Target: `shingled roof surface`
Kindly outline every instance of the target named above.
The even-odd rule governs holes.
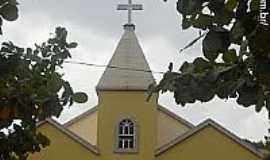
[[[134,26],[126,26],[125,30],[111,59],[96,88],[98,90],[147,90],[149,85],[155,82],[151,71],[138,40],[134,31]]]

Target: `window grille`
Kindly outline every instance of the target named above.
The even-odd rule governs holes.
[[[117,146],[119,150],[130,150],[135,149],[135,127],[133,121],[132,121],[128,119],[125,119],[121,121],[118,126],[118,144]]]

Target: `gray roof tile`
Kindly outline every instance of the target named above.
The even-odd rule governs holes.
[[[102,90],[147,90],[149,85],[155,82],[152,73],[136,36],[134,29],[130,28],[125,28],[125,31],[121,38],[119,43],[108,65],[99,81],[98,85],[96,87],[97,91]]]

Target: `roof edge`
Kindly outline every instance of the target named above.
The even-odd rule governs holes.
[[[134,88],[126,87],[121,88],[117,87],[106,87],[108,88],[102,87],[96,87],[96,91],[98,92],[101,91],[144,91],[144,92],[148,91],[148,87],[147,89],[145,88],[140,88],[142,89],[138,88]]]
[[[77,116],[76,116],[70,120],[63,124],[63,127],[68,127],[73,124],[84,118],[89,115],[95,112],[96,112],[98,107],[96,106],[93,107],[82,113]]]
[[[194,128],[196,126],[194,125],[188,121],[176,114],[163,106],[158,104],[158,110],[162,111],[162,112],[178,121],[184,124],[190,128]]]
[[[189,138],[209,125],[213,127],[226,136],[234,141],[238,144],[245,148],[252,153],[260,158],[266,158],[267,155],[264,154],[255,148],[243,141],[237,136],[228,130],[223,127],[219,124],[211,119],[207,119],[201,123],[196,127],[192,129],[186,133],[176,138],[170,142],[160,147],[156,150],[155,156],[158,156],[164,153],[174,146],[180,143]]]
[[[81,145],[88,150],[97,155],[99,155],[99,151],[97,147],[91,144],[75,134],[62,126],[61,124],[51,118],[49,118],[43,121],[38,123],[37,126],[38,127],[39,127],[47,123],[51,124],[53,126],[64,134],[71,138],[72,139],[76,142]]]

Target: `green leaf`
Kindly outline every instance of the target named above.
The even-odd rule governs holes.
[[[201,93],[199,97],[198,95],[198,100],[200,100],[202,102],[207,102],[214,98],[215,97],[215,93],[213,89],[207,88],[205,89],[201,89]]]
[[[66,40],[68,33],[66,29],[67,28],[61,27],[57,27],[55,31],[56,37],[54,37],[62,43],[65,43],[66,41]]]
[[[243,40],[240,47],[240,51],[239,52],[241,56],[247,53],[248,49],[248,40]]]
[[[3,20],[0,16],[0,35],[2,35],[2,30]]]
[[[252,0],[250,4],[250,10],[253,11],[259,11],[260,9],[260,4],[261,0]]]
[[[196,99],[195,98],[193,95],[197,92],[196,88],[198,88],[198,86],[194,78],[189,74],[185,74],[178,78],[174,88],[175,88],[175,94],[174,96],[176,100],[176,103],[180,104],[185,105],[185,103],[194,103]]]
[[[55,38],[50,38],[50,40],[49,38],[47,42],[50,44],[54,44],[57,43],[57,39]]]
[[[225,9],[230,12],[234,12],[232,11],[237,7],[238,1],[239,0],[228,0],[226,4],[225,5]]]
[[[204,30],[212,26],[213,21],[213,17],[209,15],[203,14],[199,14],[199,15],[196,19],[192,20],[193,27],[202,29]]]
[[[78,45],[78,43],[74,42],[70,43],[67,45],[67,48],[76,48]]]
[[[159,92],[158,87],[157,89],[156,83],[151,83],[148,87],[147,92],[147,96],[148,94],[146,101],[149,102],[153,94]]]
[[[63,83],[64,91],[62,94],[61,98],[63,99],[63,105],[66,105],[70,99],[70,98],[74,93],[72,88],[69,83],[69,81],[68,83],[67,81]]]
[[[218,97],[222,99],[230,97],[234,95],[238,89],[242,87],[244,85],[245,81],[243,79],[233,80],[235,79],[231,79],[228,81],[221,81],[218,85],[217,89],[217,93]],[[228,78],[230,78],[229,76]]]
[[[270,93],[268,93],[268,95],[266,97],[266,108],[270,114]],[[270,117],[269,118],[270,120]]]
[[[220,53],[224,53],[228,48],[230,44],[229,37],[229,32],[225,29],[220,27],[216,27],[216,28],[211,29],[207,34],[203,41],[203,51],[204,55],[207,59],[211,61],[215,61],[219,54]]]
[[[255,108],[256,112],[260,112],[262,108],[265,104],[266,96],[265,98],[264,92],[262,88],[259,88],[257,92],[257,102]]]
[[[62,88],[63,84],[63,80],[60,78],[62,78],[61,75],[57,74],[58,73],[54,73],[48,76],[47,88],[49,88],[47,89],[54,93],[57,92]]]
[[[232,64],[237,62],[238,60],[237,54],[235,49],[230,49],[230,50],[224,53],[222,57],[222,58],[225,63]]]
[[[8,0],[8,3],[12,5],[18,5],[19,3],[18,4],[17,0]]]
[[[200,9],[203,2],[202,0],[178,0],[177,3],[177,8],[178,12],[184,15],[190,15],[195,12],[199,10]]]
[[[193,63],[195,67],[195,71],[198,72],[202,72],[206,70],[206,69],[210,69],[211,68],[211,64],[206,60],[200,57],[199,57],[195,59]]]
[[[88,98],[88,97],[85,93],[81,92],[78,92],[72,95],[72,100],[73,98],[74,102],[80,103],[84,103],[87,102]]]
[[[160,91],[161,89],[162,93],[168,91],[168,90],[170,91],[174,91],[175,89],[175,84],[174,86],[175,81],[179,74],[175,72],[171,72],[169,71],[164,74],[162,79],[158,85],[156,90],[159,91]]]
[[[193,72],[195,68],[194,64],[186,62],[183,62],[185,63],[181,66],[180,71],[183,73],[192,73]]]
[[[245,29],[242,25],[240,21],[236,21],[233,26],[230,32],[230,38],[231,42],[238,44],[241,44],[245,31]]]
[[[191,22],[189,18],[187,18],[184,16],[183,15],[182,22],[182,29],[184,29],[184,30],[189,28],[191,26]]]
[[[257,86],[250,86],[246,84],[244,85],[239,89],[238,88],[238,93],[239,95],[237,101],[237,103],[244,106],[244,107],[248,107],[252,105],[255,105],[257,102],[257,95],[256,97],[257,91]]]
[[[8,0],[0,0],[0,5],[1,5],[5,4]]]
[[[214,23],[218,24],[218,26],[230,25],[229,24],[231,23],[233,15],[234,14],[230,13],[224,9],[222,9],[220,13],[219,11],[219,13],[215,15],[213,19]]]
[[[211,0],[210,2],[209,0],[208,8],[212,11],[210,12],[218,13],[222,12],[223,7],[224,9],[224,4],[225,0]]]
[[[69,58],[67,57],[71,58],[71,54],[70,54],[69,50],[64,50],[63,53],[64,56],[65,54],[65,58]]]
[[[18,17],[18,9],[16,5],[7,4],[5,5],[1,8],[0,9],[0,13],[5,20],[10,21],[15,21]]]

